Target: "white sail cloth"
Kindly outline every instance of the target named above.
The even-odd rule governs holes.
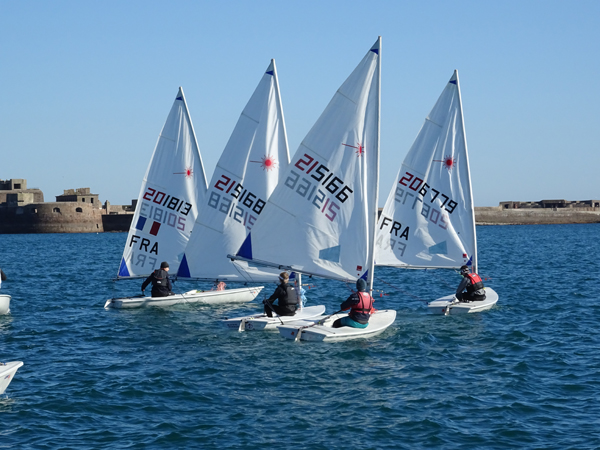
[[[176,273],[181,261],[198,213],[198,203],[207,190],[206,178],[196,138],[182,88],[180,88],[160,135],[143,181],[118,273],[118,278],[147,276],[164,261],[169,262],[171,273]]]
[[[227,256],[238,249],[260,216],[267,201],[289,164],[289,153],[283,112],[275,64],[273,59],[243,111],[215,169],[191,238],[185,251],[185,256],[177,277],[229,281],[252,281],[259,282],[278,281],[278,271],[250,266],[247,262],[239,261],[232,262]]]
[[[249,260],[334,279],[355,280],[366,272],[372,245],[368,233],[374,230],[378,172],[379,90],[379,58],[380,40],[378,40],[337,92],[299,147],[289,166],[237,255]]]
[[[376,247],[376,265],[415,268],[456,268],[466,264],[471,264],[476,257],[476,243],[474,213],[466,142],[458,77],[456,70],[427,118],[405,158],[390,192],[379,220]]]

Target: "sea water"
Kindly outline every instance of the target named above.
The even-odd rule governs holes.
[[[127,234],[0,235],[0,265],[9,277],[0,292],[12,295],[11,315],[0,316],[0,361],[25,361],[0,401],[0,448],[305,448],[309,449],[454,448],[600,448],[600,238],[600,225],[477,226],[480,273],[501,298],[491,311],[463,316],[436,316],[428,313],[425,302],[453,292],[461,278],[453,271],[418,271],[376,268],[376,308],[398,310],[397,320],[384,334],[368,339],[334,343],[289,342],[275,332],[239,332],[226,329],[220,321],[223,317],[260,312],[259,301],[276,287],[268,284],[257,300],[247,305],[210,307],[194,305],[128,310],[104,310],[106,298],[139,294],[141,280],[114,282]],[[350,286],[339,282],[306,278],[308,304],[323,304],[333,313],[350,293]],[[209,285],[178,281],[174,289],[179,292]]]

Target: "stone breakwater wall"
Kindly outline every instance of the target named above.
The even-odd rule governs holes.
[[[520,209],[503,209],[500,207],[475,207],[475,216],[476,224],[481,225],[515,225],[538,224],[568,224],[591,223],[600,223],[600,208],[562,208],[548,209],[536,208],[528,209],[524,208]]]

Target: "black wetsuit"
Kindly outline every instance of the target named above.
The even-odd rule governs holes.
[[[296,288],[286,283],[281,283],[276,289],[270,298],[266,299],[264,308],[265,314],[272,318],[273,309],[279,316],[294,316],[297,307],[298,299]],[[273,304],[275,300],[278,300],[278,305]]]
[[[152,297],[165,297],[171,295],[173,295],[172,290],[172,285],[170,280],[168,276],[168,272],[162,269],[158,269],[153,272],[142,284],[142,291],[144,291],[148,284],[152,283],[152,287],[151,294]]]

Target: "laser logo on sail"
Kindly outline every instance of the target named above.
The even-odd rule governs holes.
[[[191,167],[186,167],[186,168],[185,172],[177,172],[173,174],[184,174],[186,178],[191,178],[193,174],[193,171]]]
[[[445,168],[450,172],[452,168],[456,166],[456,162],[455,157],[454,159],[452,155],[446,155],[443,160],[433,160],[433,162],[442,162]]]
[[[274,156],[263,156],[260,161],[249,161],[249,162],[261,164],[263,170],[270,171],[276,168],[277,166],[277,162]]]
[[[357,149],[356,153],[358,157],[359,157],[363,156],[365,152],[364,147],[359,143],[357,143],[357,146],[354,146],[347,144],[342,143],[342,145],[353,148]]]

